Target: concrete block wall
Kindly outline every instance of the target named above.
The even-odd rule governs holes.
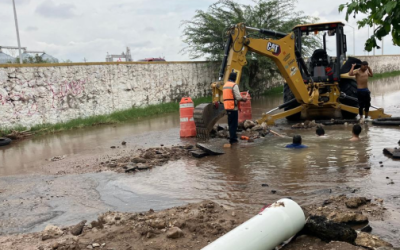
[[[31,126],[39,124],[65,122],[71,119],[111,113],[115,111],[180,100],[184,95],[194,98],[211,95],[210,83],[216,80],[218,68],[204,62],[183,62],[181,63],[124,63],[120,64],[114,63],[58,65],[33,65],[21,67],[0,67],[0,128],[21,126]]]
[[[400,55],[377,55],[373,56],[354,56],[362,61],[366,61],[368,62],[371,69],[374,73],[382,73],[396,71],[400,71]]]

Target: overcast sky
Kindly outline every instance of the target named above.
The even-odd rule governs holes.
[[[21,46],[26,47],[30,50],[43,50],[62,61],[67,59],[77,62],[82,62],[85,58],[89,61],[105,61],[106,54],[120,54],[127,46],[131,48],[132,55],[134,60],[150,57],[164,57],[169,61],[176,61],[191,60],[188,56],[179,52],[185,46],[181,37],[183,28],[179,26],[182,20],[190,20],[197,10],[207,10],[208,6],[218,0],[115,0],[111,1],[99,0],[15,0],[17,7],[21,40]],[[319,17],[321,21],[344,21],[344,13],[339,14],[337,10],[340,3],[345,3],[347,0],[299,0],[295,10],[304,10],[305,14]],[[12,0],[0,0],[0,46],[17,46],[17,42],[15,28],[12,5]],[[363,46],[367,37],[368,29],[357,30],[355,21],[352,17],[348,24],[356,28],[356,55],[364,55]],[[390,37],[386,37],[384,47],[385,54],[400,54],[400,48],[393,46]],[[348,53],[353,55],[353,29],[345,27],[348,40]],[[237,0],[241,3],[251,3],[251,1]],[[381,50],[376,50],[376,54],[381,54]]]

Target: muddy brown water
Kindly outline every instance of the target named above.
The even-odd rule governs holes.
[[[395,161],[382,154],[383,147],[395,147],[400,139],[400,127],[363,126],[362,142],[349,142],[351,126],[329,126],[325,127],[327,138],[316,138],[314,130],[293,130],[285,120],[279,121],[275,130],[287,136],[283,138],[273,137],[251,143],[241,143],[221,156],[182,160],[133,175],[118,174],[109,172],[74,175],[50,175],[45,173],[50,157],[65,155],[65,159],[56,163],[68,167],[87,162],[95,162],[103,155],[113,156],[141,147],[193,143],[194,139],[179,139],[179,114],[170,114],[112,126],[101,126],[34,138],[16,143],[0,149],[0,234],[42,230],[47,224],[70,225],[85,219],[93,219],[106,210],[131,211],[144,211],[152,208],[157,210],[186,203],[209,199],[236,209],[255,209],[284,197],[290,197],[302,205],[318,203],[333,195],[361,195],[373,198],[383,198],[388,216],[384,221],[370,222],[374,233],[400,247],[400,161]],[[385,108],[385,112],[400,117],[400,77],[379,79],[371,83],[372,104]],[[253,100],[253,115],[256,119],[260,114],[281,104],[281,96]],[[284,148],[294,134],[301,134],[304,142],[310,148],[302,150],[290,150]],[[122,140],[128,141],[126,148],[120,145]],[[109,147],[113,145],[121,147],[113,150]]]

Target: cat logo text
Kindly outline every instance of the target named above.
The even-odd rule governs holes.
[[[281,53],[281,49],[279,45],[277,44],[271,43],[273,42],[268,42],[267,49],[268,51],[272,52],[272,54],[277,56]]]

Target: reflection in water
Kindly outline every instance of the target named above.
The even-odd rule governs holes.
[[[21,141],[14,142],[10,145],[6,147],[0,147],[0,176],[29,173],[33,173],[40,170],[40,168],[48,162],[45,160],[56,156],[67,155],[67,158],[87,156],[98,156],[110,152],[110,145],[120,145],[122,140],[128,141],[128,147],[141,144],[149,140],[149,146],[153,137],[176,143],[178,138],[172,134],[164,134],[159,132],[179,127],[179,116],[176,114],[168,114],[153,118],[121,124],[113,126],[102,126],[92,127],[59,133],[52,135],[43,136]]]
[[[292,130],[283,119],[277,129],[282,128],[280,133],[287,134],[286,138],[268,137],[255,143],[242,142],[233,148],[225,150],[226,154],[216,157],[207,157],[200,160],[189,159],[170,163],[163,167],[156,168],[150,171],[136,174],[130,178],[124,178],[113,180],[116,184],[141,196],[154,195],[179,199],[187,202],[211,199],[227,206],[257,209],[263,204],[272,202],[282,197],[291,197],[303,205],[320,202],[331,195],[350,194],[350,190],[359,189],[355,195],[383,198],[388,209],[400,212],[400,205],[397,182],[400,184],[399,163],[382,155],[382,148],[395,146],[400,138],[400,128],[377,127],[368,125],[363,126],[362,138],[361,142],[350,142],[351,126],[327,126],[325,129],[328,136],[324,138],[317,137],[314,130]],[[156,146],[162,143],[168,145],[194,141],[179,139],[179,114],[172,114],[114,126],[102,126],[41,137],[19,142],[11,146],[0,149],[0,175],[18,174],[32,172],[45,163],[44,159],[59,155],[67,155],[72,158],[87,155],[100,155],[110,152],[110,145],[119,145],[121,140],[127,141],[129,146],[139,145]],[[370,84],[372,95],[372,104],[385,108],[385,112],[400,117],[398,97],[400,93],[399,77],[376,80]],[[262,113],[282,104],[282,97],[277,96],[253,100],[253,118],[260,117]],[[375,224],[374,231],[396,245],[400,245],[400,238],[391,231],[400,226],[394,222],[390,226]],[[310,148],[297,150],[283,148],[290,143],[294,134],[301,134],[303,141]],[[390,176],[396,185],[389,186],[385,176]],[[384,161],[385,168],[380,167],[379,161]],[[134,208],[136,204],[128,204]],[[273,195],[272,190],[278,191]],[[261,186],[268,183],[268,187]]]

